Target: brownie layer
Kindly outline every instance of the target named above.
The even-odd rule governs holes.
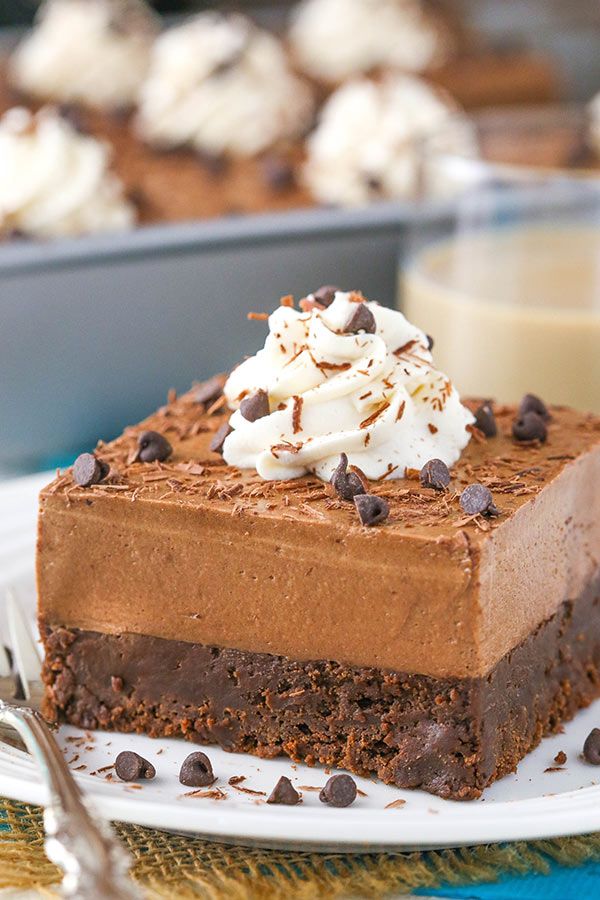
[[[283,754],[299,761],[343,767],[361,775],[374,775],[401,788],[419,788],[449,799],[475,799],[489,783],[507,773],[547,734],[600,694],[600,575],[576,601],[565,601],[557,612],[483,678],[441,679],[374,668],[353,667],[330,661],[297,662],[283,657],[131,634],[113,635],[55,627],[43,628],[46,650],[44,677],[47,687],[45,713],[50,720],[64,720],[85,728],[105,728],[163,736],[182,735],[193,741],[219,744],[226,750],[252,753],[268,758]]]

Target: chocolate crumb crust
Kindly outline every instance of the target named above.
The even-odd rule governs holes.
[[[312,765],[338,766],[361,776],[373,776],[402,788],[420,788],[443,797],[461,800],[477,798],[490,782],[514,770],[519,760],[547,734],[560,732],[562,723],[600,695],[600,577],[579,598],[562,604],[554,615],[500,661],[486,678],[444,679],[374,668],[354,667],[323,660],[301,662],[270,654],[252,653],[131,634],[112,635],[41,625],[47,655],[42,675],[47,687],[44,712],[50,721],[66,721],[83,728],[116,729],[125,732],[144,732],[152,736],[182,736],[191,741],[218,744],[226,750],[271,758],[281,755]],[[116,696],[105,673],[120,663],[126,688],[123,696]],[[595,764],[600,760],[597,728],[586,741],[585,758]]]

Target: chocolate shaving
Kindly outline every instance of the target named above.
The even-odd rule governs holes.
[[[406,805],[406,800],[399,798],[387,804],[383,809],[389,809],[400,808]]]
[[[294,396],[293,399],[292,425],[293,433],[296,434],[302,430],[301,425],[301,417],[303,402],[303,398],[298,396]]]
[[[380,415],[390,406],[390,401],[386,400],[374,412],[360,423],[359,428],[363,429],[368,427],[375,422]]]

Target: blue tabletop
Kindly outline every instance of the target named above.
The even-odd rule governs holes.
[[[424,895],[430,897],[457,898],[457,900],[539,900],[586,900],[600,897],[600,863],[588,863],[576,868],[552,864],[550,874],[543,875],[512,876],[492,884],[474,885],[459,887],[444,887],[436,889],[429,888],[415,891],[415,896]]]

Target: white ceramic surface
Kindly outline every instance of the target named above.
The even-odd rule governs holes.
[[[296,807],[268,806],[263,800],[281,774],[288,775],[296,786],[322,787],[328,775],[321,769],[295,766],[286,760],[267,761],[206,747],[226,799],[218,800],[186,796],[189,790],[177,782],[180,763],[196,746],[186,742],[96,732],[86,737],[84,732],[63,727],[57,736],[74,770],[81,785],[108,818],[176,831],[194,833],[229,842],[319,849],[402,849],[455,846],[508,840],[541,838],[600,830],[600,770],[580,760],[582,743],[592,727],[600,725],[600,700],[566,726],[564,734],[547,739],[520,766],[517,774],[506,777],[486,791],[482,800],[464,803],[444,801],[421,792],[402,791],[358,777],[357,784],[364,793],[349,809],[330,809],[319,802],[317,791],[303,790],[303,803]],[[10,584],[33,617],[34,601],[33,562],[35,535],[36,492],[47,478],[37,476],[0,485],[0,599],[4,598],[4,587]],[[10,747],[0,745],[0,795],[43,804],[45,794],[29,756]],[[136,750],[155,764],[158,777],[139,788],[105,778],[112,770],[91,774],[112,763],[117,753],[125,748]],[[561,771],[547,771],[559,749],[566,752],[569,760]],[[246,794],[227,784],[232,775],[246,775],[240,786],[263,794]],[[385,809],[386,805],[400,798],[406,801],[403,806]]]

